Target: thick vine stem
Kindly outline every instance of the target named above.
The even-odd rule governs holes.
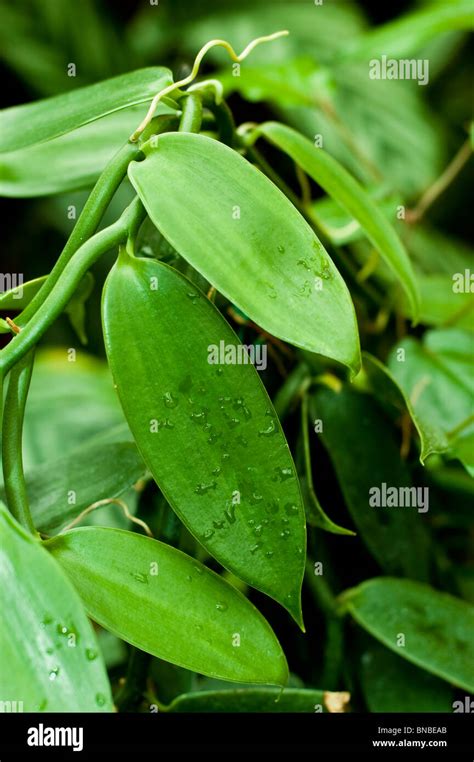
[[[127,142],[110,161],[100,176],[86,202],[74,228],[61,254],[47,279],[39,291],[16,319],[16,323],[21,327],[25,326],[54,287],[63,271],[73,255],[96,230],[112,198],[126,173],[128,164],[139,156],[140,148]]]
[[[53,287],[38,309],[34,316],[22,330],[12,338],[10,342],[0,353],[0,376],[4,378],[6,374],[32,347],[36,345],[46,331],[61,313],[75,291],[80,281],[92,264],[103,254],[126,240],[131,231],[134,231],[147,214],[140,200],[136,197],[115,223],[101,231],[85,242],[76,252],[67,264]]]
[[[191,93],[182,99],[182,114],[179,126],[179,131],[197,133],[200,131],[201,127],[203,112],[202,96],[198,93]]]
[[[2,464],[5,494],[8,507],[12,514],[21,525],[34,534],[35,530],[30,511],[26,486],[23,469],[22,444],[22,437],[24,417],[26,402],[31,379],[34,360],[34,350],[30,350],[16,365],[11,372],[5,402],[2,437]]]

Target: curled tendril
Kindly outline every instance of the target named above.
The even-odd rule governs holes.
[[[177,89],[185,86],[191,83],[197,76],[201,62],[208,51],[213,47],[220,46],[225,48],[234,62],[242,62],[256,46],[262,43],[272,41],[278,38],[289,34],[288,30],[284,30],[265,36],[259,37],[250,42],[238,56],[228,41],[218,39],[212,40],[206,43],[197,54],[190,74],[186,77],[166,87],[162,90],[153,98],[148,111],[145,117],[141,123],[129,138],[130,142],[136,142],[153,117],[159,102],[165,96]]]

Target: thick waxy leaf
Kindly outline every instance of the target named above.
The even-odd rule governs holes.
[[[194,535],[219,562],[242,579],[278,600],[301,624],[300,595],[305,553],[305,529],[304,510],[292,459],[275,411],[252,364],[212,364],[212,347],[240,347],[238,339],[217,310],[191,282],[176,271],[156,261],[134,258],[123,252],[105,284],[103,304],[104,336],[108,357],[123,409],[141,454],[169,503]]]
[[[47,552],[15,522],[4,506],[0,504],[1,543],[0,548],[0,581],[2,616],[0,631],[0,696],[2,701],[23,702],[22,708],[15,711],[35,712],[39,711],[56,712],[72,711],[92,712],[113,710],[110,688],[95,636],[78,595],[60,568]]]
[[[356,370],[359,364],[358,335],[352,303],[344,282],[317,237],[296,209],[271,181],[237,153],[221,143],[201,135],[181,133],[160,135],[157,148],[150,151],[145,161],[130,163],[129,175],[152,220],[172,246],[227,297],[264,329],[296,345],[338,360]]]
[[[474,607],[448,594],[439,592],[427,585],[412,581],[386,577],[379,577],[367,581],[341,595],[341,603],[364,629],[401,657],[457,686],[472,692],[474,688],[474,652],[472,636],[474,629]]]
[[[233,690],[208,690],[179,695],[164,711],[172,712],[231,713],[255,712],[288,713],[303,713],[328,712],[326,701],[332,698],[337,701],[341,694],[315,690],[289,688],[282,691],[277,688],[242,688]]]
[[[334,244],[341,246],[364,238],[364,231],[360,224],[342,207],[331,197],[327,196],[317,200],[312,205],[312,214],[317,222],[319,227]],[[380,188],[375,187],[365,189],[384,215],[390,221],[395,222],[397,206],[402,203],[401,198],[394,195],[382,194]]]
[[[474,427],[474,379],[472,371],[472,359],[474,348],[474,337],[472,333],[454,329],[427,331],[421,343],[411,337],[407,337],[394,348],[388,362],[389,369],[411,403],[419,430],[423,429],[430,444],[430,451],[439,453],[448,451],[455,457],[459,457],[467,468],[474,468],[474,449],[472,445],[472,431]]]
[[[277,639],[267,622],[247,599],[227,582],[192,558],[166,544],[132,533],[115,529],[86,527],[74,530],[46,542],[47,547],[71,577],[84,602],[89,615],[100,624],[131,644],[158,657],[200,673],[227,680],[284,685],[288,676],[286,661]]]
[[[171,72],[163,67],[151,67],[138,70],[101,82],[29,104],[9,108],[0,112],[0,152],[6,152],[55,138],[107,115],[134,105],[149,102],[154,95],[173,81]]]
[[[412,487],[410,474],[399,453],[399,448],[390,428],[389,422],[373,398],[345,387],[338,393],[322,387],[314,396],[312,401],[314,418],[322,419],[323,430],[320,436],[331,457],[346,502],[359,534],[380,565],[387,573],[413,577],[427,581],[429,567],[428,540],[423,527],[425,513],[419,513],[425,506],[404,507],[385,505],[382,496],[379,505],[369,504],[375,487],[381,496],[385,486],[397,489]]]
[[[105,166],[139,123],[143,115],[143,105],[114,113],[51,140],[35,144],[10,152],[0,153],[0,194],[9,197],[30,197],[47,195],[84,188],[92,186]]]
[[[26,473],[27,490],[35,527],[41,532],[49,532],[78,516],[80,512],[93,503],[102,499],[118,497],[138,481],[144,474],[146,469],[135,445],[129,442],[86,446],[72,454],[32,469]]]
[[[404,247],[393,229],[371,197],[340,163],[323,149],[317,147],[301,134],[290,128],[275,122],[267,122],[257,128],[257,132],[286,153],[338,203],[357,220],[367,236],[396,274],[407,294],[413,313],[417,314],[419,300],[416,281],[412,266]]]
[[[372,639],[365,636],[366,644],[360,658],[360,670],[359,674],[362,688],[370,712],[452,712],[453,689],[445,682],[396,655]]]

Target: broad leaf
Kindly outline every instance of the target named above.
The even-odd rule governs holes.
[[[341,604],[365,630],[401,657],[459,687],[474,692],[474,653],[472,635],[474,628],[474,607],[446,593],[442,593],[427,585],[412,581],[386,577],[380,577],[366,581],[342,594]]]
[[[0,577],[1,605],[3,613],[0,631],[0,695],[3,701],[22,701],[24,712],[87,712],[112,711],[113,707],[108,680],[92,627],[88,621],[78,595],[60,568],[47,552],[15,522],[4,506],[0,504],[0,519],[2,539],[0,547]]]
[[[366,235],[390,266],[399,279],[408,296],[413,313],[417,315],[419,299],[415,277],[411,263],[401,241],[378,207],[364,189],[341,164],[323,149],[316,147],[306,138],[294,130],[276,122],[267,122],[256,128],[256,134],[261,135],[286,153],[361,225]]]
[[[129,442],[85,446],[71,454],[32,469],[26,473],[26,485],[35,527],[42,532],[49,532],[65,524],[80,514],[86,507],[99,500],[118,497],[138,481],[144,474],[146,469],[136,447]],[[0,497],[4,499],[2,487]]]
[[[471,433],[474,426],[474,378],[472,372],[472,359],[474,347],[474,337],[472,333],[455,329],[431,330],[424,335],[422,344],[412,337],[406,337],[393,349],[388,361],[388,367],[411,404],[419,427],[430,440],[430,451],[440,453],[448,451],[453,457],[459,457],[467,468],[474,468],[474,450]]]
[[[452,712],[453,691],[447,683],[401,658],[372,639],[364,636],[365,645],[360,657],[359,675],[362,689],[370,712]]]
[[[160,658],[194,671],[227,680],[284,685],[288,676],[286,661],[277,639],[267,622],[247,599],[227,582],[192,558],[166,544],[133,533],[115,529],[86,527],[74,530],[47,541],[46,546],[72,579],[91,618],[124,640]]]
[[[132,106],[150,101],[154,95],[173,81],[171,72],[163,67],[150,67],[131,72],[91,85],[29,104],[11,107],[0,112],[0,152],[11,151],[58,137],[109,114]]]
[[[331,457],[344,497],[359,534],[379,564],[387,573],[413,577],[427,581],[429,569],[428,538],[423,527],[423,518],[427,513],[418,513],[418,507],[406,507],[374,506],[370,504],[371,490],[377,488],[382,491],[383,486],[408,489],[412,486],[410,473],[400,457],[399,449],[391,431],[389,422],[372,398],[344,387],[339,393],[322,387],[313,397],[313,416],[322,420],[323,430],[320,436]]]
[[[130,163],[129,175],[152,220],[172,246],[220,291],[265,330],[296,345],[335,359],[349,366],[353,372],[359,367],[358,338],[353,306],[345,284],[317,237],[293,205],[271,181],[237,153],[221,143],[201,135],[170,132],[159,137],[157,149],[151,149],[145,161]]]
[[[305,531],[304,510],[292,458],[275,411],[252,364],[213,364],[212,347],[240,347],[239,340],[216,309],[192,283],[176,271],[157,261],[133,258],[123,251],[105,284],[103,303],[104,334],[107,354],[124,412],[141,454],[169,503],[194,535],[219,562],[242,579],[278,600],[301,624],[300,593],[305,557]]]
[[[0,153],[0,194],[9,197],[31,197],[48,195],[91,187],[108,162],[124,143],[143,117],[143,105],[116,112],[53,139],[27,146],[10,152]]]
[[[341,694],[334,693],[318,690],[312,690],[289,688],[282,691],[276,688],[241,688],[232,690],[206,690],[179,695],[164,711],[176,713],[229,713],[257,712],[262,713],[304,713],[327,712],[326,699],[330,702],[333,696],[337,701]],[[343,693],[343,700],[347,697]]]

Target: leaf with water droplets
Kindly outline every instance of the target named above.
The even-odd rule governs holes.
[[[60,567],[32,536],[26,534],[0,502],[0,520],[2,540],[0,547],[0,577],[1,607],[4,614],[0,631],[0,695],[3,700],[23,702],[22,708],[16,711],[81,712],[97,711],[96,693],[104,697],[99,709],[109,712],[113,710],[112,698],[103,660],[99,653],[97,642],[78,595]]]
[[[162,659],[202,674],[232,681],[285,685],[288,675],[286,660],[274,633],[265,619],[245,597],[224,579],[181,551],[158,541],[123,530],[85,526],[68,532],[45,542],[47,548],[70,576],[80,595],[91,618],[121,638],[141,649]]]
[[[344,281],[315,233],[285,195],[262,173],[235,151],[211,138],[189,133],[168,133],[160,136],[156,149],[151,148],[144,162],[133,162],[128,166],[130,179],[155,225],[176,250],[214,286],[265,330],[300,347],[325,355],[345,364],[355,373],[360,365],[358,333],[352,301]]]
[[[159,262],[133,258],[123,251],[105,284],[103,303],[104,336],[109,362],[126,417],[142,457],[171,506],[194,535],[221,564],[243,580],[279,601],[301,625],[300,593],[304,567],[305,529],[304,510],[294,464],[276,413],[252,363],[214,364],[212,348],[223,346],[236,350],[240,341],[213,304],[198,291],[194,303],[189,299],[190,283],[182,274]]]
[[[409,299],[413,316],[416,318],[419,307],[419,296],[417,283],[411,262],[403,245],[392,227],[371,197],[352,175],[333,157],[322,148],[316,146],[304,136],[293,129],[276,122],[266,122],[256,129],[255,134],[262,136],[287,154],[316,182],[358,222],[366,235],[399,279]]]

